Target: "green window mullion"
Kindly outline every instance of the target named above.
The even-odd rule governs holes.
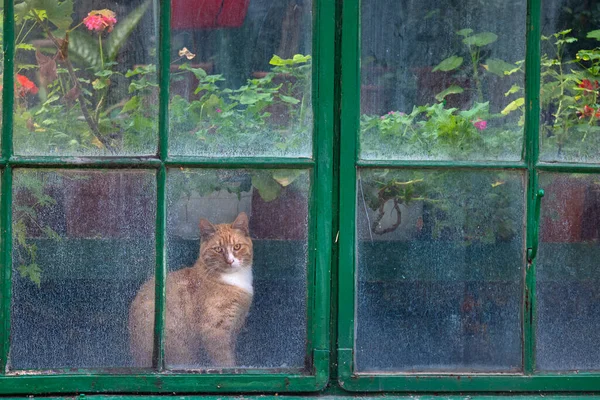
[[[13,0],[4,0],[3,43],[4,62],[3,87],[1,150],[1,158],[6,165],[2,172],[2,177],[0,215],[0,241],[1,245],[0,268],[0,375],[6,374],[9,350],[10,314],[11,284],[12,262],[11,255],[12,237],[12,169],[8,161],[13,154],[12,137],[12,129],[14,97],[14,51],[15,47],[14,40],[14,7]]]
[[[356,224],[355,217],[357,142],[357,134],[359,130],[360,96],[360,76],[359,72],[360,48],[360,20],[359,16],[360,0],[347,0],[342,3],[342,17],[343,21],[341,39],[341,87],[340,162],[339,211],[340,215],[338,283],[338,379],[341,386],[346,388],[346,383],[350,383],[353,369],[355,283],[355,236]]]
[[[166,287],[167,265],[166,234],[167,212],[166,208],[167,196],[166,192],[167,180],[167,172],[165,162],[168,155],[168,118],[170,70],[170,31],[171,1],[163,0],[160,3],[159,36],[159,111],[158,154],[161,164],[157,173],[157,198],[156,231],[155,312],[153,367],[160,372],[166,370],[165,352]]]
[[[0,209],[0,223],[2,238],[1,243],[0,268],[0,291],[1,289],[0,299],[0,376],[6,373],[10,343],[9,341],[10,323],[11,278],[12,270],[12,261],[11,257],[12,251],[12,233],[11,224],[12,214],[11,210],[12,196],[12,169],[10,165],[4,168],[2,172],[2,195]]]
[[[527,5],[526,37],[525,96],[526,107],[525,124],[525,151],[524,156],[528,169],[527,196],[527,231],[526,248],[530,249],[537,240],[533,235],[537,235],[539,222],[535,214],[537,186],[537,174],[535,169],[539,153],[540,96],[540,78],[541,0],[528,0]],[[532,374],[535,366],[535,262],[526,261],[524,295],[522,319],[523,329],[523,368],[526,375]],[[526,250],[528,259],[529,250]]]

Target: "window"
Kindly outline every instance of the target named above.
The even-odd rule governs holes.
[[[276,2],[264,1],[77,1],[37,2],[16,0],[4,8],[5,61],[2,145],[2,281],[0,350],[2,393],[145,392],[315,391],[326,385],[329,366],[328,333],[331,232],[333,69],[333,7],[325,2],[300,0]],[[246,268],[251,262],[253,279],[228,277],[229,287],[238,287],[245,296],[254,291],[246,322],[224,336],[209,336],[202,319],[186,331],[171,322],[173,308],[183,313],[181,290],[195,290],[202,273],[225,264],[215,245],[210,263],[203,258],[204,269],[187,270],[199,257],[200,234],[219,236],[228,258]],[[188,299],[188,320],[200,312],[193,301],[221,310],[223,299],[197,291],[196,297]],[[214,224],[229,224],[230,244]],[[253,258],[233,250],[248,249],[247,229],[251,237]],[[225,360],[220,349],[231,351],[234,357]]]
[[[595,56],[598,52],[597,5],[565,1],[493,1],[403,2],[401,7],[387,0],[347,1],[343,3],[340,200],[339,346],[338,357],[340,386],[351,391],[582,391],[591,389],[597,381],[598,359],[596,306],[596,273],[591,270],[598,247],[598,202],[597,67]]]
[[[2,120],[0,142],[0,395],[29,395],[88,393],[155,394],[312,393],[316,396],[362,396],[366,393],[596,392],[600,381],[599,277],[595,267],[600,253],[600,7],[595,1],[567,0],[277,0],[10,0],[2,4]]]

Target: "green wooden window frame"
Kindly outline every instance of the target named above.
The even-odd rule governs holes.
[[[0,394],[26,394],[92,392],[180,393],[191,392],[309,392],[324,388],[329,378],[329,330],[331,242],[332,193],[333,109],[335,6],[330,0],[313,0],[313,89],[314,107],[313,158],[242,157],[218,158],[169,156],[168,120],[170,44],[170,0],[160,0],[159,55],[159,95],[158,154],[151,157],[48,157],[41,156],[23,157],[13,155],[12,132],[14,96],[14,76],[10,72],[3,75],[3,122],[0,166],[2,174],[2,189],[0,226],[2,250],[0,260]],[[155,347],[154,368],[145,370],[67,370],[36,374],[23,374],[7,372],[7,361],[10,343],[10,330],[12,255],[11,209],[13,169],[26,167],[36,169],[126,169],[141,168],[155,171],[157,183],[156,240],[156,290]],[[166,371],[164,357],[165,279],[167,271],[166,246],[166,183],[167,169],[185,167],[194,168],[252,168],[256,169],[299,168],[310,170],[311,182],[309,209],[308,306],[307,368],[302,370],[279,370],[249,369],[240,374],[226,372],[222,374],[171,373]],[[4,0],[4,37],[5,71],[14,71],[15,36],[13,0]]]
[[[540,171],[571,173],[600,173],[600,164],[554,163],[538,162],[540,99],[540,40],[541,0],[529,0],[527,4],[526,39],[526,94],[525,137],[522,162],[402,161],[363,161],[358,157],[358,141],[360,106],[360,0],[345,0],[342,5],[341,62],[341,86],[340,159],[340,215],[338,297],[338,381],[340,386],[348,391],[371,392],[377,391],[432,392],[490,392],[565,391],[584,392],[597,391],[600,386],[600,372],[560,373],[535,373],[535,328],[536,308],[535,275],[536,264],[535,251],[538,239],[539,207],[536,214],[536,199],[538,195],[538,176]],[[528,259],[534,258],[525,268],[525,281],[521,314],[523,334],[523,371],[519,373],[461,373],[393,374],[357,373],[354,368],[356,243],[356,185],[357,171],[360,167],[365,168],[374,167],[404,169],[426,168],[431,169],[464,169],[485,171],[503,169],[519,170],[524,172],[527,178],[527,235],[526,244]]]

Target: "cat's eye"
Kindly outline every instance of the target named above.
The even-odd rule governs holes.
[[[241,246],[240,244],[235,244],[233,248],[235,251],[240,250]]]
[[[218,253],[222,253],[223,252],[223,248],[221,247],[215,247],[212,249]]]

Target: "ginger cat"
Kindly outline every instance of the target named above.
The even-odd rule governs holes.
[[[235,346],[238,333],[245,322],[253,297],[252,273],[253,245],[249,235],[248,218],[242,211],[233,223],[214,225],[205,219],[200,219],[200,229],[201,241],[199,257],[195,264],[191,267],[167,273],[166,288],[165,356],[167,364],[188,366],[198,364],[200,351],[204,351],[209,357],[215,367],[235,367]],[[154,308],[155,280],[153,277],[141,287],[130,307],[129,318],[130,347],[136,365],[148,367],[152,365],[154,318]]]

